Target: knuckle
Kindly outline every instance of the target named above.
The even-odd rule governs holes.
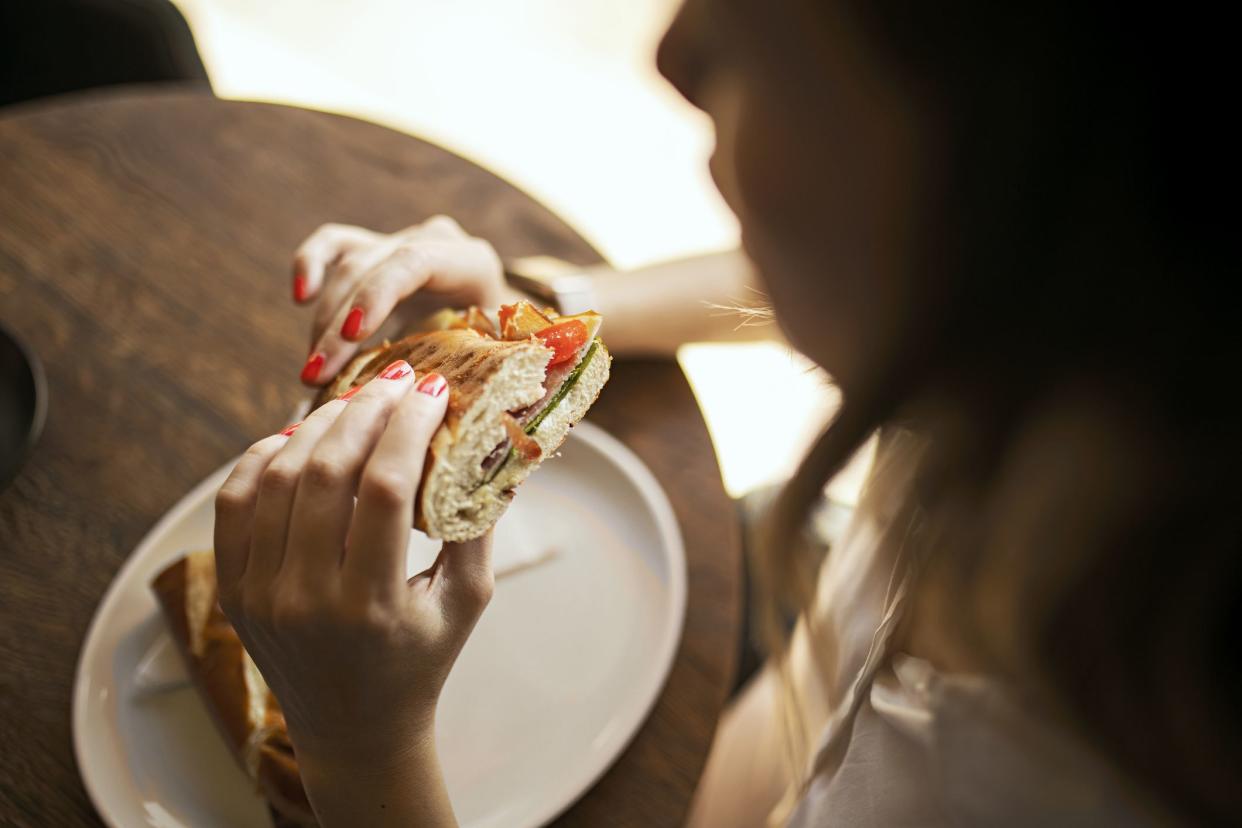
[[[495,583],[494,575],[489,571],[471,576],[463,585],[462,597],[466,605],[472,610],[481,612],[487,606],[494,595]]]
[[[318,425],[328,426],[339,414],[346,404],[346,403],[338,399],[334,399],[328,401],[310,413],[306,418],[307,421],[313,421]]]
[[[480,256],[490,261],[500,262],[500,257],[492,243],[486,239],[475,237],[471,237],[468,243],[477,250]]]
[[[270,621],[273,630],[277,635],[295,633],[305,630],[313,621],[314,616],[306,602],[295,596],[287,596],[281,598],[273,603]]]
[[[426,269],[429,264],[429,256],[425,248],[417,242],[407,241],[399,245],[392,254],[394,261],[402,267],[412,271],[420,271]]]
[[[435,214],[424,222],[424,227],[446,231],[464,232],[462,228],[458,222],[450,216],[443,214]]]
[[[491,243],[485,239],[472,239],[473,246],[477,249],[480,260],[483,264],[485,271],[496,283],[500,284],[504,283],[504,266],[499,254]]]
[[[270,603],[266,592],[253,588],[238,590],[231,601],[235,617],[246,623],[263,623],[269,620]]]
[[[370,636],[389,637],[395,633],[398,625],[395,615],[385,607],[369,601],[347,603],[340,607],[337,614],[340,622],[354,633]]]
[[[249,461],[260,460],[265,456],[274,439],[274,436],[269,436],[252,444],[244,453],[242,459]]]
[[[329,243],[335,235],[337,231],[337,225],[327,223],[319,226],[306,237],[298,249],[299,254],[306,254],[315,252],[315,248]]]
[[[283,494],[291,492],[297,485],[300,470],[291,463],[276,460],[272,462],[262,474],[260,485],[261,492],[269,494]]]
[[[215,509],[217,513],[233,513],[244,510],[248,507],[253,499],[254,494],[250,487],[242,482],[230,478],[222,485],[215,498]]]
[[[360,487],[360,495],[382,508],[389,510],[403,509],[413,498],[413,485],[408,476],[391,469],[375,469],[367,472]]]
[[[373,310],[382,304],[383,293],[387,282],[373,275],[367,277],[346,304],[349,308],[358,307]]]
[[[328,456],[322,453],[315,453],[308,461],[302,476],[304,484],[319,489],[334,489],[340,486],[346,477],[346,469],[339,459]]]
[[[357,273],[361,267],[362,258],[356,251],[346,251],[338,254],[331,262],[331,268],[333,276],[351,277]]]

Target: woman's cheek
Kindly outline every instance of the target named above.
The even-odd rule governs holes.
[[[807,213],[815,211],[816,195],[812,180],[819,164],[807,155],[806,148],[800,145],[796,133],[782,117],[756,95],[750,95],[738,101],[733,151],[737,196],[746,215],[766,225],[781,228],[795,228],[806,223]]]
[[[827,239],[830,203],[834,197],[823,177],[826,167],[825,159],[819,156],[823,149],[812,146],[807,134],[757,94],[740,99],[731,139],[731,179],[735,209],[743,226],[743,238],[749,254],[764,274],[773,302],[791,298],[802,303],[821,299],[817,292],[828,289],[823,276],[833,271]],[[777,311],[790,310],[777,304]]]

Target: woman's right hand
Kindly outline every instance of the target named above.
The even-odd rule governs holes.
[[[409,363],[398,359],[352,396],[331,401],[282,433],[259,441],[243,456],[217,495],[214,543],[220,604],[284,711],[306,790],[322,825],[454,825],[435,749],[434,713],[445,679],[492,594],[491,537],[444,545],[432,568],[407,579],[406,555],[418,488],[430,442],[445,417],[449,389],[443,377],[434,373],[416,377]]]
[[[293,295],[298,303],[316,303],[310,352],[301,376],[305,385],[320,386],[337,374],[357,350],[360,342],[374,334],[395,311],[408,320],[419,313],[427,313],[444,306],[462,307],[472,304],[492,309],[508,299],[501,261],[490,242],[468,235],[452,218],[437,216],[390,235],[350,225],[326,224],[310,235],[299,247],[294,258]]]

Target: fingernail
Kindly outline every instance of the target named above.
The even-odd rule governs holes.
[[[293,286],[293,296],[295,301],[300,303],[306,300],[308,286],[306,277],[300,274],[294,275]]]
[[[312,383],[317,379],[322,368],[325,362],[325,355],[321,352],[316,352],[309,357],[301,373],[301,380],[306,383]]]
[[[440,396],[447,390],[448,384],[444,377],[437,373],[430,373],[423,377],[416,386],[416,390],[434,398]]]
[[[363,386],[356,386],[338,397],[339,400],[346,401],[350,400],[354,396],[361,390]]]
[[[359,307],[354,307],[349,312],[341,328],[341,336],[347,340],[353,341],[358,338],[362,328],[363,318],[363,310]]]
[[[400,359],[393,362],[389,365],[379,374],[379,379],[396,380],[401,379],[413,373],[412,367],[404,359]]]
[[[280,432],[281,435],[286,436],[291,436],[297,429],[302,423],[302,420],[289,426],[285,429]]]

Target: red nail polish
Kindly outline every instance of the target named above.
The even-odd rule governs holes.
[[[379,379],[396,380],[401,379],[413,373],[412,367],[402,358],[393,362],[389,365],[379,374]]]
[[[360,391],[361,391],[363,386],[356,386],[338,397],[339,400],[348,401]]]
[[[294,276],[293,287],[293,296],[295,301],[300,303],[306,301],[308,290],[307,278],[303,275],[298,274]]]
[[[325,362],[325,355],[321,352],[316,352],[309,357],[301,373],[301,380],[305,383],[312,383],[317,379],[322,368]]]
[[[416,386],[416,390],[434,398],[440,396],[447,390],[448,384],[444,377],[437,373],[430,373],[423,377]]]
[[[341,328],[341,336],[345,339],[351,341],[358,339],[362,329],[363,319],[363,310],[359,307],[354,307],[349,312]]]
[[[289,426],[285,429],[280,432],[281,435],[286,436],[291,436],[297,429],[302,423],[302,420]]]

